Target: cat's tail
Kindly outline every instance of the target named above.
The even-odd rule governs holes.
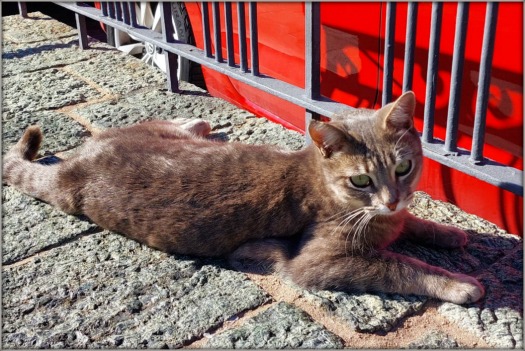
[[[3,183],[14,187],[24,193],[31,196],[48,202],[54,205],[58,205],[54,199],[57,198],[56,184],[58,177],[59,164],[51,165],[46,165],[36,162],[32,162],[36,157],[43,138],[41,130],[38,126],[30,126],[25,131],[23,135],[16,145],[12,147],[4,157],[3,161],[2,178]],[[58,207],[65,210],[62,205]]]
[[[3,168],[2,172],[3,182],[16,187],[20,187],[21,186],[28,171],[27,166],[36,156],[43,138],[40,128],[37,126],[31,126],[27,128],[22,137],[15,146],[11,148],[9,152],[4,157]]]
[[[256,240],[245,243],[228,256],[229,263],[236,269],[242,271],[256,273],[268,273],[272,271],[282,271],[289,259],[289,252],[290,240],[284,239],[262,239],[260,240]]]

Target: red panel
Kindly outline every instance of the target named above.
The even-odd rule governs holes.
[[[452,203],[456,205],[466,212],[473,213],[495,224],[511,233],[523,236],[523,198],[510,192],[501,189],[458,171],[442,165],[432,160],[425,158],[424,169],[419,185],[419,189],[430,194],[435,199]]]
[[[380,107],[386,7],[386,3],[321,3],[321,78],[323,95],[354,107]],[[519,2],[511,3],[500,3],[488,108],[484,155],[503,164],[523,169],[523,4]],[[455,203],[465,210],[483,217],[514,233],[523,234],[523,198],[426,159],[426,170],[420,187],[435,198]],[[260,72],[300,87],[304,87],[304,5],[300,3],[258,3]],[[218,96],[252,112],[283,124],[292,129],[304,131],[304,109],[204,68],[207,87],[212,95]],[[459,146],[470,150],[477,90],[477,85],[486,7],[486,3],[470,3],[470,9],[460,111]],[[449,96],[457,4],[444,2],[435,115],[435,136],[444,140]],[[432,3],[419,3],[413,89],[417,95],[416,126],[421,131],[425,100],[426,82]],[[407,3],[397,3],[393,94],[395,98],[401,94],[406,30]],[[186,3],[198,47],[203,48],[200,4]],[[235,49],[238,53],[237,19],[236,6],[233,7]],[[223,47],[225,43],[224,19],[221,6]],[[227,51],[222,47],[224,57]]]

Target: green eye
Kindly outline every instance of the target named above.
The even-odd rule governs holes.
[[[370,177],[366,175],[356,175],[358,176],[354,176],[350,177],[350,180],[353,185],[358,188],[365,188],[371,185],[372,183],[372,181]]]
[[[397,176],[404,176],[411,172],[412,166],[412,162],[409,160],[405,160],[401,162],[396,166],[395,172]]]

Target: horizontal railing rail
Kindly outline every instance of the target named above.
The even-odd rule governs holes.
[[[134,2],[103,2],[100,9],[80,3],[57,3],[76,13],[81,48],[87,48],[85,17],[99,21],[118,30],[125,32],[144,42],[148,42],[166,51],[168,87],[171,91],[178,91],[176,54],[244,83],[304,108],[306,112],[306,122],[323,116],[330,117],[338,111],[352,107],[332,101],[320,94],[320,4],[316,2],[305,2],[305,89],[298,87],[260,73],[258,44],[257,3],[248,2],[248,24],[245,23],[245,3],[237,3],[239,35],[239,63],[234,63],[232,3],[223,3],[226,34],[226,58],[222,55],[220,3],[212,3],[211,20],[207,2],[201,4],[203,20],[202,24],[204,49],[172,39],[174,31],[171,21],[171,5],[162,2],[162,13],[163,33],[156,32],[136,24]],[[443,3],[432,3],[431,30],[429,45],[426,100],[423,119],[424,124],[421,136],[425,156],[440,163],[519,195],[523,197],[523,171],[483,158],[483,149],[495,30],[497,23],[498,3],[488,3],[485,22],[473,135],[472,151],[457,147],[459,117],[458,113],[461,96],[461,81],[465,48],[466,28],[468,21],[469,3],[461,2],[458,6],[451,78],[451,88],[445,141],[434,138],[434,116],[437,85],[437,72],[439,64],[439,50]],[[396,15],[396,3],[391,1],[387,4],[385,33],[383,89],[382,101],[383,105],[391,101],[392,97],[395,23]],[[408,8],[403,91],[411,90],[414,65],[415,37],[418,3],[409,3]],[[250,30],[250,67],[248,66],[246,29]],[[212,37],[214,38],[215,50],[212,49]],[[26,11],[21,2],[20,11]]]

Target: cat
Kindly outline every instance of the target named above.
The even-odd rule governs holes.
[[[69,214],[84,215],[103,228],[120,233],[148,246],[174,254],[228,258],[233,264],[246,260],[271,262],[275,268],[304,288],[342,290],[350,292],[378,292],[423,295],[459,304],[475,302],[484,297],[484,288],[475,278],[446,270],[388,250],[387,246],[400,237],[444,248],[460,248],[466,244],[467,236],[462,230],[415,217],[407,211],[420,175],[423,161],[421,142],[413,123],[416,101],[413,92],[406,92],[395,101],[379,109],[350,109],[336,115],[328,122],[312,120],[308,127],[312,143],[299,151],[286,151],[273,146],[218,142],[205,139],[212,129],[204,120],[149,121],[126,127],[109,129],[93,136],[82,145],[76,154],[53,165],[34,163],[43,135],[37,126],[28,127],[20,140],[4,157],[3,181],[29,195],[42,200]]]

